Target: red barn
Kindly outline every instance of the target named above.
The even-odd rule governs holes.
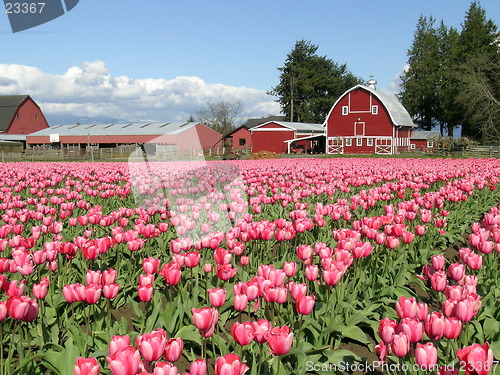
[[[0,97],[0,133],[5,134],[26,135],[49,127],[49,126],[40,108],[32,98],[28,95],[5,95]]]
[[[293,142],[295,148],[303,150],[305,152],[309,152],[313,149],[315,140],[310,139],[315,138],[324,134],[324,127],[320,124],[276,121],[270,121],[250,129],[252,142],[252,152],[255,153],[262,151],[268,151],[278,153],[289,153],[291,150],[291,145]],[[304,138],[304,140],[299,139]]]
[[[402,150],[408,151],[410,147],[410,139],[411,131],[415,126],[409,114],[395,96],[376,90],[375,85],[377,81],[369,80],[369,86],[357,85],[345,92],[335,103],[331,109],[325,121],[326,131],[326,152],[330,154],[395,154]]]

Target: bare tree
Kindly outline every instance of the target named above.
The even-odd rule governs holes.
[[[198,111],[196,118],[201,122],[222,134],[225,135],[231,132],[241,120],[241,116],[243,111],[243,105],[240,99],[227,99],[229,100],[208,103],[206,107]]]
[[[487,76],[488,71],[492,75],[499,77],[500,67],[499,62],[485,61],[485,57],[473,57],[464,63],[459,79],[461,89],[461,95],[457,98],[457,102],[463,106],[465,110],[464,114],[468,120],[474,123],[479,135],[478,139],[484,142],[490,141],[497,142],[500,140],[500,102],[495,93],[498,92],[498,88],[493,87],[492,83],[498,81]],[[490,69],[483,69],[486,64]]]

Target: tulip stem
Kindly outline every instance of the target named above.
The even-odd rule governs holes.
[[[2,370],[2,375],[3,375],[3,373],[4,357],[3,354],[4,354],[3,351],[4,350],[3,343],[3,326],[4,325],[0,324],[0,362],[1,366],[0,367]]]
[[[16,342],[17,341],[15,337],[17,333],[18,325],[18,321],[16,320],[15,319],[13,332],[11,338],[12,345],[10,347],[6,364],[6,369],[8,370],[8,374],[10,375],[12,372],[11,373],[12,368],[10,365],[11,360],[12,358],[14,347],[15,347],[14,342]]]

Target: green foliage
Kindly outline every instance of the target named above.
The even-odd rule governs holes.
[[[281,72],[279,84],[271,90],[270,94],[277,96],[283,112],[289,121],[294,121],[316,123],[322,123],[337,98],[348,89],[363,81],[349,72],[346,64],[339,65],[325,56],[317,56],[317,46],[306,40],[296,41],[294,48],[287,56],[284,66],[277,69]]]
[[[437,95],[435,88],[435,84],[438,80],[440,60],[439,59],[439,46],[437,33],[433,25],[435,21],[432,17],[428,19],[422,15],[418,21],[412,46],[408,52],[408,59],[409,67],[402,77],[402,91],[400,98],[403,104],[412,116],[417,125],[424,130],[431,130],[437,115],[438,108]]]
[[[452,136],[454,127],[462,125],[462,135],[483,142],[496,142],[500,140],[500,51],[498,47],[499,34],[493,21],[487,19],[485,10],[481,8],[478,2],[472,2],[466,15],[460,32],[441,23],[438,29],[434,27],[434,19],[421,16],[417,23],[413,44],[408,51],[408,68],[402,77],[402,90],[400,98],[418,126],[425,130],[429,130],[439,124],[442,135],[447,130],[448,136]]]

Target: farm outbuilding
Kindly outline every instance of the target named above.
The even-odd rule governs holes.
[[[152,152],[159,146],[179,152],[184,152],[192,150],[210,150],[221,138],[221,134],[201,123],[195,122],[173,123],[159,123],[136,123],[124,124],[62,125],[54,126],[31,134],[26,137],[28,147],[42,146],[46,148],[74,147],[83,148],[90,146],[97,146],[101,148],[115,147],[119,145],[146,144]]]
[[[331,109],[324,123],[326,130],[326,152],[330,154],[395,154],[403,150],[408,151],[410,147],[411,132],[415,126],[409,114],[395,96],[376,90],[375,86],[376,80],[369,80],[369,86],[358,85],[346,91],[335,103]]]
[[[297,151],[309,153],[319,150],[318,146],[321,138],[324,138],[324,127],[320,124],[274,121],[270,121],[250,129],[252,142],[252,152],[255,153],[262,151],[267,151],[279,153],[289,153],[293,151]]]
[[[253,118],[249,119],[242,125],[236,128],[231,132],[224,136],[225,144],[227,147],[231,147],[234,151],[238,151],[251,150],[251,136],[250,129],[251,129],[261,124],[271,121],[280,121],[285,118],[282,116],[270,116],[266,117],[258,118]]]
[[[410,150],[413,151],[431,152],[435,149],[434,140],[440,137],[440,131],[412,131],[410,139]]]

